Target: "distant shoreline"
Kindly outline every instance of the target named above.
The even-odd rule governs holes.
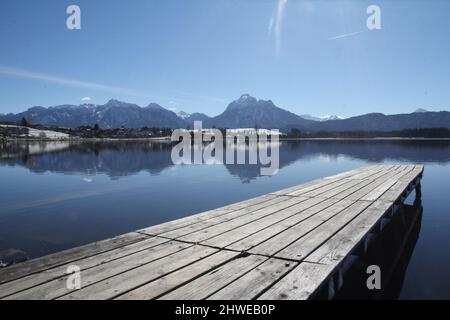
[[[362,141],[366,140],[373,141],[381,141],[386,140],[393,141],[400,140],[404,141],[415,140],[425,141],[430,140],[450,140],[450,138],[435,138],[417,137],[413,137],[409,138],[405,137],[382,137],[368,138],[370,137],[364,138],[338,138],[332,137],[326,138],[320,137],[322,138],[281,138],[280,141],[288,141],[321,140],[349,140]]]
[[[137,129],[129,128],[101,129],[97,126],[93,127],[87,126],[74,129],[33,126],[35,127],[14,125],[0,124],[0,141],[113,141],[130,141],[171,142],[171,137],[174,131],[169,128],[145,128]],[[370,131],[342,132],[303,132],[297,129],[293,129],[288,133],[282,133],[277,131],[276,135],[280,141],[393,141],[445,141],[450,140],[450,130],[445,128],[420,128],[418,129],[407,129],[399,131],[375,132]],[[252,128],[242,128],[240,129],[232,129],[233,132],[232,136],[238,135],[247,137]],[[219,129],[223,135],[228,134],[224,131],[229,129]],[[265,133],[266,136],[272,136],[272,133]],[[206,128],[205,134],[211,135]],[[192,136],[192,129],[190,133]]]
[[[28,142],[72,142],[95,141],[141,141],[162,142],[171,142],[170,137],[169,139],[165,138],[82,138],[78,137],[62,139],[53,139],[23,138],[10,138],[8,137],[3,139],[0,138],[0,141],[18,141],[23,142],[21,141]]]
[[[78,137],[62,139],[55,139],[23,138],[0,138],[0,141],[11,142],[87,142],[91,141],[96,142],[131,141],[137,141],[160,142],[168,143],[172,142],[170,137],[153,138],[82,138]],[[450,141],[450,138],[437,138],[413,137],[409,138],[403,137],[387,137],[365,138],[340,138],[330,137],[328,138],[323,137],[319,138],[280,138],[279,141]]]

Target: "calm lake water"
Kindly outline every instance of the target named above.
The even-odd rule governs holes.
[[[261,176],[258,165],[195,165],[173,166],[171,159],[171,145],[163,143],[132,142],[84,143],[54,143],[0,144],[0,259],[23,255],[32,258],[106,238],[243,200],[315,179],[367,165],[382,163],[422,163],[426,165],[422,186],[422,200],[423,212],[414,226],[413,239],[408,242],[408,249],[402,258],[403,264],[396,273],[397,293],[393,298],[450,298],[450,141],[299,141],[280,143],[280,170],[275,176]],[[391,246],[388,240],[379,245],[381,252]]]

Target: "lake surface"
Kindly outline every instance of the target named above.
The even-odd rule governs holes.
[[[381,163],[421,163],[426,165],[422,186],[422,212],[414,228],[415,237],[397,275],[398,291],[393,298],[450,298],[450,141],[296,141],[281,143],[279,147],[280,170],[274,176],[261,176],[259,165],[173,165],[171,158],[172,145],[167,143],[132,142],[74,143],[65,142],[0,144],[0,259],[5,261],[14,256],[37,257],[222,206],[316,179],[363,166]],[[381,245],[381,251],[389,246],[388,242]]]

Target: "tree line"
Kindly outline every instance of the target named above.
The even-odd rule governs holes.
[[[395,131],[353,131],[331,132],[326,131],[313,132],[303,131],[293,127],[287,135],[288,138],[387,138],[391,137],[410,138],[450,138],[450,130],[446,128],[422,128],[406,129]]]

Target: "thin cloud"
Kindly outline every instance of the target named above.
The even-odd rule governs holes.
[[[281,37],[284,15],[284,14],[286,6],[288,0],[278,0],[277,7],[276,11],[274,15],[269,21],[269,28],[268,26],[269,35],[274,37],[275,52],[277,56],[280,54],[281,50]]]
[[[0,75],[4,75],[22,78],[36,81],[53,83],[68,86],[101,91],[116,94],[120,94],[149,99],[156,99],[163,100],[172,106],[169,107],[176,107],[178,104],[189,103],[187,100],[172,96],[170,97],[143,93],[125,88],[106,85],[97,83],[82,81],[74,79],[36,72],[29,70],[3,65],[0,65]],[[178,94],[195,98],[201,100],[223,103],[227,102],[223,99],[209,96],[195,94],[187,92],[182,92]],[[86,103],[92,100],[90,97],[85,97],[81,100]]]
[[[124,94],[134,96],[141,96],[139,97],[150,96],[135,91],[124,88],[83,81],[41,73],[39,73],[32,71],[8,66],[0,65],[0,74],[12,76],[34,80],[48,82],[69,86],[114,93],[119,94]]]
[[[272,33],[274,24],[274,17],[271,17],[270,21],[269,19],[268,32],[269,37]]]
[[[362,30],[360,31],[349,33],[344,34],[328,38],[327,40],[335,40],[344,38],[352,36],[363,33],[369,30]]]

